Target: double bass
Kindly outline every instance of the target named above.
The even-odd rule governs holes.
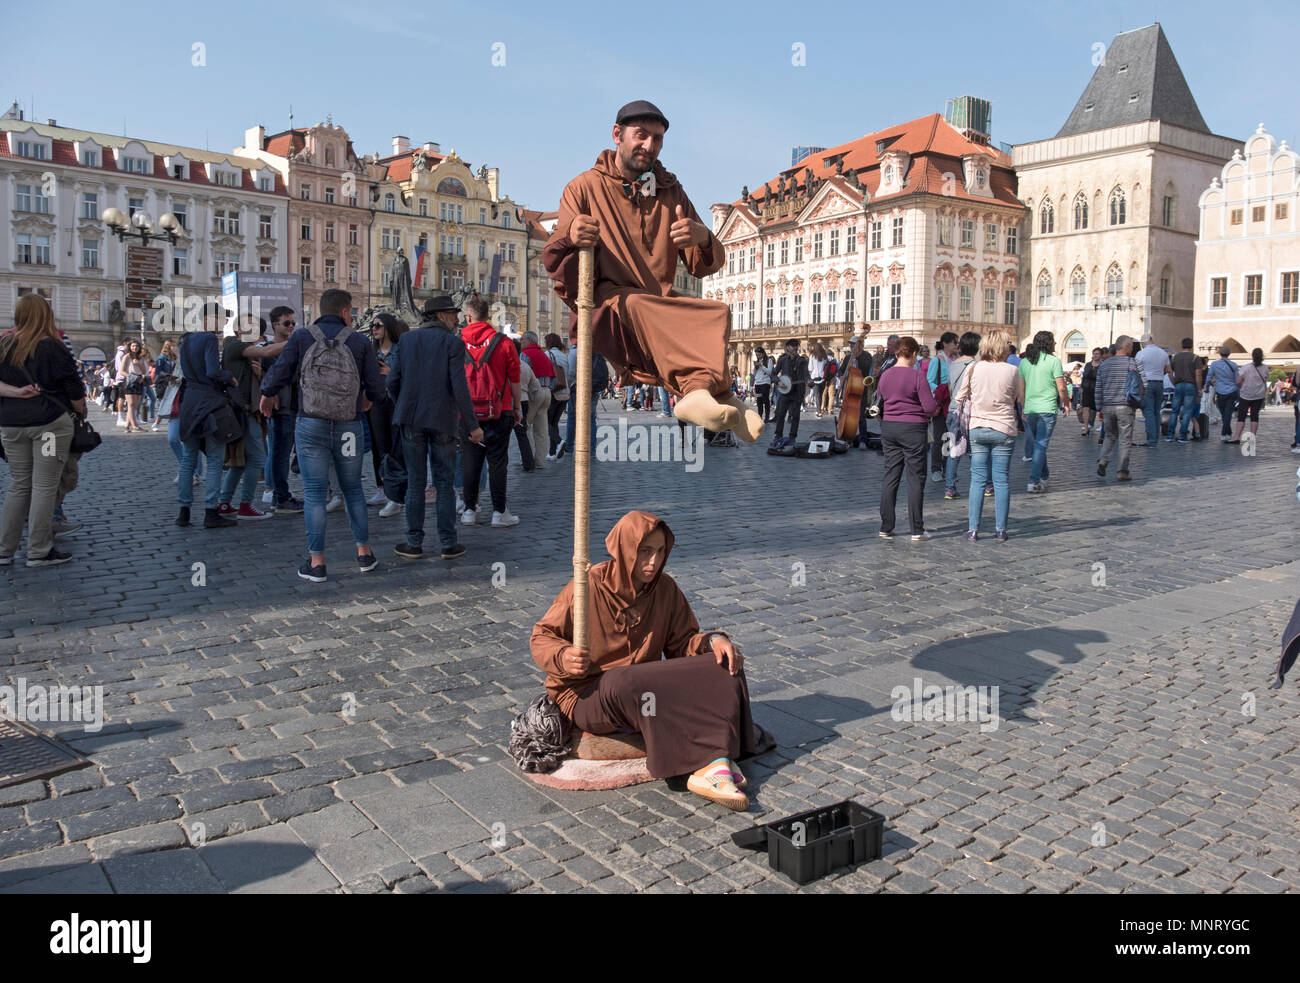
[[[856,358],[850,358],[846,360],[848,366],[839,414],[836,425],[836,436],[843,441],[851,441],[857,438],[861,419],[862,400],[875,383],[871,376],[864,376],[858,366]]]

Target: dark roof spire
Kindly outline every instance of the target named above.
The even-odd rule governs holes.
[[[1117,35],[1106,50],[1089,83],[1057,138],[1148,120],[1157,120],[1205,133],[1210,133],[1162,29],[1159,23]]]

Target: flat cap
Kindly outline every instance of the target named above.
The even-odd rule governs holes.
[[[423,315],[431,315],[440,312],[460,311],[460,308],[450,296],[444,294],[432,297],[425,301],[422,310]]]
[[[669,123],[666,117],[654,104],[645,100],[637,100],[624,105],[618,112],[616,119],[616,124],[621,125],[630,120],[648,117],[658,119],[667,131]]]

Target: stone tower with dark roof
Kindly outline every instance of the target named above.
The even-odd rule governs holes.
[[[1210,133],[1161,26],[1157,23],[1115,37],[1065,124],[1057,134],[1058,138],[1148,120],[1158,120],[1202,133]]]

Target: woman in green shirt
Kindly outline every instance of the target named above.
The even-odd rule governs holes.
[[[1024,416],[1026,435],[1026,452],[1032,447],[1032,461],[1027,492],[1034,493],[1045,491],[1045,483],[1049,475],[1046,459],[1047,448],[1059,414],[1069,404],[1062,363],[1054,353],[1055,343],[1053,333],[1041,330],[1025,349],[1019,367],[1019,373],[1025,384]]]

